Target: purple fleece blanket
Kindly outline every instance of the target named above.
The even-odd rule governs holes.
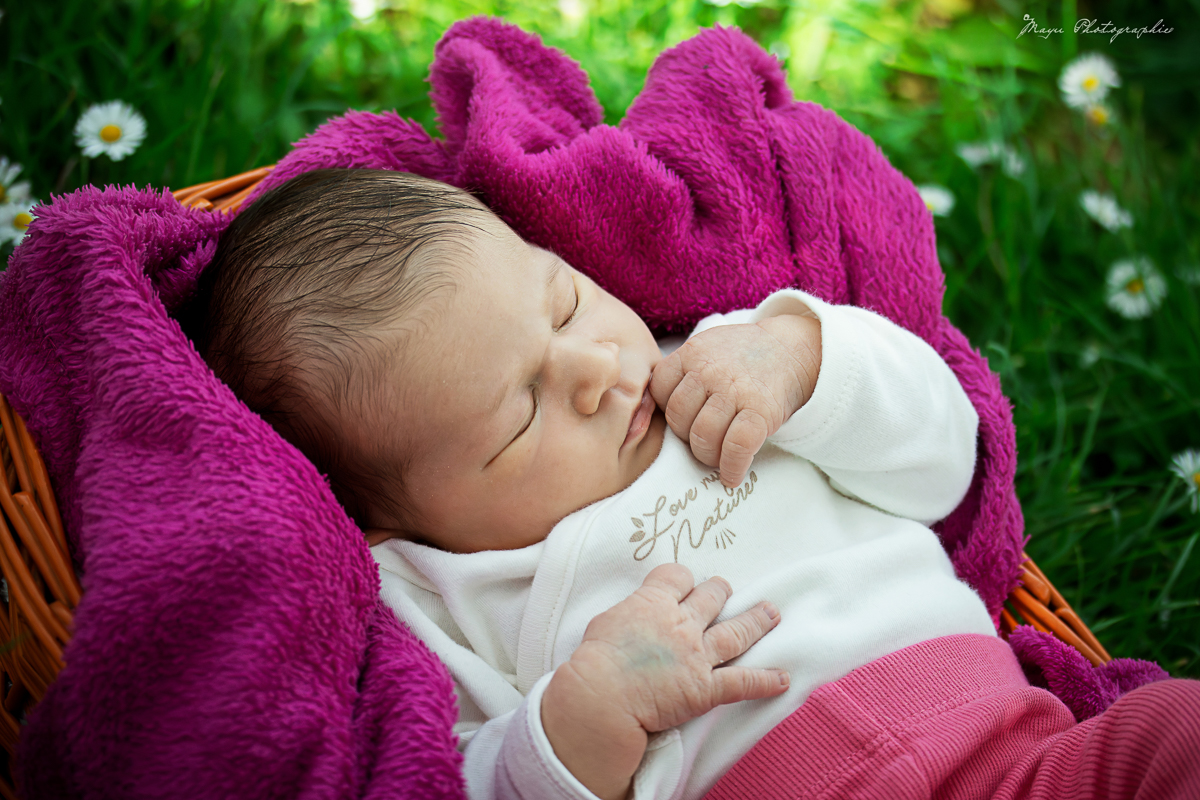
[[[163,192],[88,188],[45,205],[0,280],[0,388],[24,417],[45,455],[83,576],[84,594],[63,672],[25,726],[17,772],[27,797],[445,798],[463,795],[451,730],[455,712],[451,684],[438,661],[377,603],[377,573],[364,542],[313,467],[214,378],[169,314],[190,292],[228,218],[182,208]],[[660,331],[682,331],[707,313],[752,305],[776,288],[796,285],[833,302],[860,304],[885,314],[929,341],[953,367],[980,413],[979,460],[970,495],[938,530],[960,576],[975,586],[994,615],[1017,577],[1023,522],[1014,491],[1015,447],[1010,408],[985,361],[941,314],[942,284],[931,219],[909,182],[889,165],[872,142],[829,111],[792,100],[778,63],[735,29],[709,30],[659,57],[638,100],[618,128],[607,127],[580,67],[533,37],[495,20],[473,19],[454,25],[437,47],[431,80],[444,140],[392,114],[348,113],[301,140],[264,186],[316,167],[379,167],[417,172],[474,190],[526,238],[558,252],[626,301]],[[1125,663],[1094,671],[1056,642],[1025,634],[1018,649],[1082,719],[1162,671]]]

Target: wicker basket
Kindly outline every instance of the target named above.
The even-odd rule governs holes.
[[[3,692],[3,709],[0,715],[0,743],[11,758],[17,742],[23,714],[41,699],[63,665],[63,649],[71,637],[73,612],[80,600],[81,589],[72,564],[60,516],[43,461],[23,423],[0,394],[0,456],[4,465],[0,485],[0,570],[5,580],[0,592],[4,604],[0,618],[0,670]],[[1112,659],[1038,567],[1026,555],[1021,579],[1022,585],[1013,590],[1001,615],[1001,633],[1004,637],[1022,622],[1051,633],[1071,645],[1097,666]],[[236,210],[273,167],[269,166],[229,178],[179,190],[172,194],[185,206],[227,212]],[[0,778],[0,797],[16,799],[11,787]]]
[[[0,618],[0,668],[4,696],[0,713],[0,741],[10,757],[16,747],[23,710],[40,700],[63,665],[63,649],[71,637],[73,611],[81,599],[81,588],[74,572],[62,523],[45,466],[24,424],[0,394],[0,463],[0,571],[4,575],[0,595],[5,603]],[[0,781],[0,796],[15,797],[11,788]]]

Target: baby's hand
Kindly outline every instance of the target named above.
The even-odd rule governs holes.
[[[545,731],[560,761],[590,790],[602,798],[623,798],[646,747],[648,735],[683,723],[719,705],[780,695],[788,688],[788,675],[783,671],[719,665],[742,654],[779,622],[779,612],[767,602],[719,624],[710,626],[733,591],[724,579],[714,577],[693,587],[692,572],[682,565],[666,564],[651,571],[635,594],[593,619],[570,660],[557,669],[543,697],[541,714]]]
[[[655,367],[650,386],[652,396],[665,413],[667,423],[680,438],[688,441],[696,458],[706,465],[719,467],[721,483],[730,488],[741,483],[762,443],[810,398],[819,374],[821,353],[820,324],[816,318],[782,314],[756,323],[718,326],[695,335]]]

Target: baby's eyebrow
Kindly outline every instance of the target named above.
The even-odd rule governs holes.
[[[551,254],[550,265],[547,272],[546,286],[548,290],[552,288],[558,275],[561,271],[564,263],[561,258]]]
[[[546,271],[544,304],[549,312],[553,299],[552,290],[558,274],[562,271],[564,264],[563,260],[549,251],[542,250],[550,256]],[[510,388],[507,384],[502,384],[497,391],[490,399],[486,406],[489,415],[493,415],[498,411],[509,392]]]
[[[565,266],[565,262],[555,254],[541,248],[537,248],[548,255],[547,262],[543,296],[543,305],[547,314],[551,315],[553,308],[554,286],[558,276]],[[513,388],[513,384],[504,380],[488,400],[485,407],[488,418],[493,418],[498,412]],[[492,463],[507,446],[509,442],[506,440],[503,446],[483,466],[484,470]]]

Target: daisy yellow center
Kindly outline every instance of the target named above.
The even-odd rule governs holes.
[[[1195,485],[1198,490],[1200,490],[1200,470],[1192,474],[1192,481]]]
[[[1103,125],[1107,123],[1109,116],[1108,111],[1099,106],[1094,106],[1088,110],[1088,117],[1094,124]]]
[[[13,226],[18,229],[23,231],[26,230],[33,220],[32,215],[27,212],[18,212],[13,219]]]
[[[934,205],[932,201],[926,199],[925,204],[928,210],[933,211],[934,209]]]
[[[6,188],[0,183],[0,203],[3,203],[7,201],[8,196]]]
[[[1136,295],[1144,291],[1145,287],[1143,280],[1140,278],[1134,278],[1128,282],[1125,287],[1127,292]]]
[[[122,135],[122,131],[120,127],[112,123],[101,128],[99,134],[101,139],[109,143],[113,143],[119,140]]]
[[[1099,86],[1099,79],[1093,75],[1088,75],[1082,82],[1083,88],[1088,91],[1093,91]]]

